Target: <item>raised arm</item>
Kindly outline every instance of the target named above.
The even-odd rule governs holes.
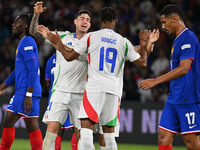
[[[147,55],[149,56],[151,52],[152,52],[154,47],[154,43],[159,39],[159,29],[156,30],[155,28],[152,33],[151,31],[149,34],[149,38],[146,46]],[[140,53],[140,45],[136,45],[138,46],[134,46],[135,51],[139,53]]]
[[[30,34],[37,38],[44,39],[41,34],[38,33],[36,29],[36,27],[38,24],[39,17],[41,13],[43,13],[46,9],[47,8],[42,6],[43,2],[36,2],[34,6],[34,14],[32,18],[29,30]]]
[[[146,47],[147,55],[149,56],[151,52],[152,52],[154,47],[154,43],[159,39],[159,33],[160,35],[159,30],[160,29],[154,29],[149,35],[149,39],[147,44]]]
[[[142,30],[144,31],[141,30],[139,34],[140,43],[140,47],[139,48],[138,46],[136,51],[140,54],[141,57],[135,61],[134,62],[137,66],[146,67],[147,63],[147,55],[146,46],[148,41],[149,35],[149,31],[147,30]]]

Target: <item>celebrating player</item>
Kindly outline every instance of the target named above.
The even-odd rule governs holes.
[[[45,74],[45,78],[47,87],[49,90],[48,107],[49,108],[51,107],[52,103],[50,100],[52,88],[53,83],[54,79],[54,72],[56,64],[56,54],[52,55],[48,60],[46,66]],[[64,135],[65,129],[73,128],[74,126],[74,125],[70,123],[70,117],[68,113],[67,119],[64,124],[59,130],[58,134],[56,138],[55,145],[55,150],[61,150],[61,145],[62,139]],[[71,142],[72,150],[76,149],[77,145],[77,142],[76,137],[74,132],[71,140]],[[48,109],[45,111],[49,111]]]
[[[70,118],[75,127],[75,132],[77,140],[79,138],[80,120],[77,118],[84,91],[87,78],[87,59],[82,57],[83,61],[79,61],[75,60],[71,62],[67,62],[60,52],[58,50],[56,53],[56,65],[54,75],[55,79],[53,84],[51,97],[50,100],[51,105],[46,109],[50,110],[44,114],[43,122],[47,122],[47,128],[46,135],[44,139],[43,148],[45,150],[54,150],[55,144],[55,140],[61,123],[63,125],[67,118],[68,113],[70,114]],[[87,32],[91,25],[90,21],[91,15],[89,11],[85,10],[81,10],[75,15],[74,23],[76,27],[76,33],[71,33],[67,31],[65,32],[59,32],[60,36],[65,44],[73,47]],[[36,2],[34,9],[34,14],[31,25],[30,29],[30,33],[37,37],[38,34],[35,27],[38,23],[38,19],[40,14],[45,11],[46,7],[42,7],[42,2]]]
[[[146,50],[146,48],[149,36],[148,31],[144,31],[139,33],[140,41],[140,55],[135,51],[133,46],[130,41],[120,35],[114,31],[115,27],[117,23],[117,19],[114,8],[108,7],[101,10],[100,20],[101,30],[85,35],[75,46],[74,49],[64,45],[56,32],[56,35],[52,33],[45,27],[41,25],[38,26],[38,31],[46,38],[51,41],[55,48],[60,51],[67,61],[71,61],[77,58],[87,50],[88,56],[88,81],[86,85],[86,91],[85,91],[79,114],[79,118],[81,119],[81,138],[78,146],[80,150],[85,150],[92,149],[93,145],[93,131],[94,123],[98,123],[103,126],[104,138],[106,147],[105,150],[117,150],[117,145],[115,139],[114,131],[114,127],[117,121],[118,104],[118,100],[121,95],[122,91],[123,79],[123,73],[124,63],[126,59],[130,60],[139,66],[146,66],[147,53],[150,53],[151,49]],[[159,31],[154,30],[154,33],[158,40]],[[151,46],[153,45],[151,42]]]

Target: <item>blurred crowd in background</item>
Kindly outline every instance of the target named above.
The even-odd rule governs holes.
[[[139,101],[145,103],[154,101],[156,102],[160,101],[165,102],[169,91],[169,83],[162,84],[150,90],[145,91],[138,89],[137,83],[146,78],[153,78],[163,74],[169,71],[170,67],[169,61],[171,48],[174,37],[169,37],[165,32],[161,30],[159,15],[160,10],[167,4],[173,3],[178,5],[183,9],[185,16],[185,23],[188,28],[194,32],[195,32],[200,40],[200,20],[198,15],[200,14],[200,0],[83,0],[43,0],[44,4],[47,8],[46,12],[42,14],[39,20],[39,24],[42,24],[46,26],[51,30],[67,31],[74,32],[76,27],[73,24],[74,17],[80,8],[85,8],[91,11],[92,15],[92,25],[89,31],[94,31],[99,29],[99,11],[105,6],[110,6],[115,7],[119,18],[119,22],[116,31],[127,38],[135,45],[139,44],[138,34],[141,29],[147,29],[151,30],[155,28],[160,28],[160,38],[155,45],[153,53],[148,57],[148,67],[145,69],[138,68],[132,63],[126,62],[124,73],[124,86],[122,100]],[[19,41],[17,38],[12,36],[12,24],[16,16],[17,16],[23,13],[33,13],[33,7],[36,0],[0,0],[0,84],[7,78],[14,68],[15,58],[15,52]],[[41,81],[43,88],[43,96],[48,96],[48,91],[45,87],[45,67],[48,59],[55,51],[50,44],[45,44],[44,41],[36,39],[39,51],[41,76]],[[14,88],[10,87],[4,91],[4,95],[10,95],[14,92]]]

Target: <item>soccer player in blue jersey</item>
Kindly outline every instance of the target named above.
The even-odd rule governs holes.
[[[49,96],[48,100],[49,104],[47,105],[51,105],[52,103],[53,102],[49,101],[51,96],[51,94],[54,78],[54,71],[56,64],[56,54],[52,55],[48,60],[46,66],[45,74],[45,78],[47,87],[49,90]],[[66,121],[60,129],[56,138],[55,145],[55,150],[61,150],[61,146],[62,138],[63,138],[65,129],[68,129],[74,127],[74,125],[70,123],[70,117],[68,113],[67,119]],[[72,147],[77,145],[77,141],[76,138],[75,133],[74,133],[71,140],[71,145]],[[48,111],[47,109],[46,111]]]
[[[175,37],[171,52],[171,71],[165,74],[154,79],[148,79],[143,81],[139,83],[139,87],[146,90],[151,88],[161,83],[170,81],[170,90],[168,98],[162,114],[159,126],[160,131],[158,138],[159,150],[172,150],[172,144],[175,133],[180,133],[188,150],[200,150],[200,145],[198,133],[200,132],[200,114],[198,104],[200,101],[200,61],[200,53],[199,42],[195,34],[186,27],[184,23],[184,19],[182,10],[176,5],[168,5],[162,9],[160,16],[162,27],[164,29],[168,32],[169,35],[175,35]]]
[[[32,149],[42,150],[42,137],[41,132],[39,128],[38,122],[39,112],[40,105],[39,105],[41,94],[40,73],[39,68],[39,64],[38,51],[37,46],[33,37],[29,35],[29,28],[31,17],[25,14],[17,17],[12,25],[13,34],[18,35],[20,41],[16,50],[15,65],[15,69],[10,75],[5,82],[0,85],[0,92],[8,86],[15,83],[15,93],[13,97],[12,97],[8,106],[3,125],[3,133],[1,142],[0,146],[0,150],[10,150],[15,137],[15,130],[14,126],[17,120],[21,117],[24,119],[29,134],[31,146]]]

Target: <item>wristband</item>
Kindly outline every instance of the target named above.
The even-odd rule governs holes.
[[[32,97],[32,93],[30,92],[26,92],[26,96],[28,97]]]

